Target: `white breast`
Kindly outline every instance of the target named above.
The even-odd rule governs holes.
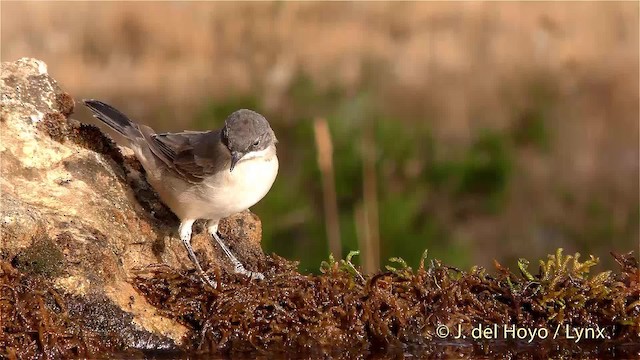
[[[168,170],[160,163],[149,164],[150,159],[156,160],[152,157],[138,156],[147,171],[147,178],[163,200],[181,220],[188,219],[204,219],[218,220],[248,209],[259,201],[267,194],[275,180],[279,166],[275,146],[271,146],[265,150],[248,154],[239,161],[231,173],[228,168],[196,184],[185,181]]]
[[[254,205],[266,195],[275,181],[279,166],[275,148],[266,153],[249,154],[238,163],[232,172],[224,170],[213,179],[206,180],[198,186],[194,188],[189,197],[190,201],[187,217],[201,219],[212,219],[217,220],[245,210]]]
[[[226,172],[226,184],[225,188],[218,197],[222,203],[234,204],[230,214],[243,211],[254,205],[259,201],[267,194],[275,180],[279,166],[277,158],[275,154],[269,158],[260,157],[250,158],[243,161],[239,162],[232,172]],[[220,193],[220,188],[216,190]]]

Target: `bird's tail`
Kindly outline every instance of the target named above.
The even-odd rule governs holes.
[[[133,122],[123,113],[111,106],[101,101],[92,99],[83,100],[84,104],[94,113],[94,117],[98,119],[117,132],[131,140],[142,136],[142,135],[137,125]]]

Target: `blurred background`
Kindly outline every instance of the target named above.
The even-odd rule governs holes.
[[[493,258],[512,267],[520,256],[534,261],[559,248],[600,257],[605,268],[614,267],[608,252],[639,251],[639,6],[637,2],[492,2],[310,3],[288,2],[259,3],[157,2],[1,2],[1,61],[30,57],[42,59],[62,88],[77,99],[96,98],[109,102],[135,119],[162,131],[219,128],[228,114],[241,107],[260,111],[270,120],[279,140],[280,173],[270,193],[253,210],[263,219],[263,249],[300,262],[300,271],[316,272],[331,250],[343,257],[351,250],[362,249],[360,260],[369,272],[397,255],[415,267],[423,252],[463,269],[475,264],[492,268]],[[78,105],[74,117],[89,122],[90,114]]]

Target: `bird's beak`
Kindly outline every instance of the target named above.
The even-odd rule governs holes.
[[[230,172],[232,172],[236,165],[244,155],[240,152],[235,151],[231,153],[231,159]]]

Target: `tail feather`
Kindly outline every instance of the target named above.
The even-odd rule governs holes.
[[[111,106],[101,101],[92,99],[87,100],[83,100],[84,104],[94,113],[94,117],[98,119],[117,132],[130,139],[142,136],[137,126],[123,113]]]

